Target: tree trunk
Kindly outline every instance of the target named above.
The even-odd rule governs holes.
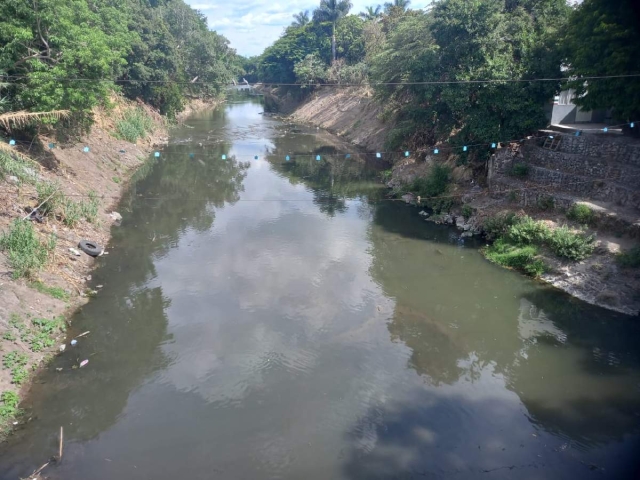
[[[336,41],[335,30],[336,26],[335,22],[333,22],[332,41],[332,62],[335,62],[336,60]]]

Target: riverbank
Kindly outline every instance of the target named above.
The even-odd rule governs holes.
[[[47,200],[39,210],[52,209],[41,221],[31,221],[26,226],[36,235],[32,242],[40,242],[39,253],[53,238],[56,244],[43,255],[43,264],[18,275],[15,260],[9,257],[9,250],[0,253],[0,345],[4,364],[0,372],[0,391],[3,395],[1,424],[3,435],[7,433],[18,411],[17,402],[29,388],[29,377],[64,345],[68,317],[100,291],[87,289],[86,284],[97,260],[81,251],[78,247],[80,240],[89,240],[105,248],[104,254],[108,254],[111,227],[119,222],[121,215],[114,209],[135,172],[150,159],[154,150],[168,142],[167,120],[147,105],[117,98],[110,109],[95,109],[95,122],[88,134],[69,144],[59,144],[54,137],[55,132],[33,138],[33,145],[42,147],[34,154],[23,149],[21,151],[37,161],[38,169],[26,169],[27,175],[6,175],[0,186],[0,232],[13,232],[14,221],[28,216],[31,210]],[[187,113],[213,107],[216,103],[197,101],[186,109]],[[129,129],[143,123],[139,138]]]
[[[555,160],[556,152],[541,152],[534,137],[523,153],[516,149],[518,159],[511,158],[511,149],[503,148],[490,162],[489,171],[478,172],[459,162],[455,155],[439,158],[422,151],[397,162],[385,178],[393,192],[399,196],[410,194],[408,201],[422,207],[429,203],[423,194],[421,203],[416,201],[420,192],[416,190],[417,181],[427,178],[434,165],[445,165],[449,170],[450,182],[446,189],[448,200],[445,212],[424,211],[425,220],[459,226],[462,236],[486,236],[485,225],[498,216],[514,214],[520,217],[528,216],[548,226],[550,233],[566,225],[574,239],[594,235],[593,251],[581,260],[562,259],[545,248],[537,249],[535,257],[546,266],[536,271],[536,278],[589,303],[630,315],[638,315],[640,311],[640,270],[636,267],[624,266],[621,257],[638,248],[639,215],[631,208],[617,208],[615,198],[603,207],[603,203],[584,201],[591,198],[569,190],[574,184],[583,185],[586,179],[567,180],[567,185],[558,185],[555,177],[535,172],[535,184],[525,181],[509,188],[504,187],[513,183],[512,172],[514,163],[528,163],[527,158],[545,158],[546,166]],[[318,90],[291,112],[291,120],[325,129],[371,151],[382,151],[389,126],[381,120],[382,107],[376,103],[366,88]],[[578,204],[586,208],[591,219],[588,225],[567,217],[567,213]],[[603,149],[606,154],[621,151],[614,138],[612,146],[580,148],[594,157]],[[620,190],[616,185],[604,185],[604,195]],[[616,159],[595,159],[604,165],[612,164],[617,172]],[[582,139],[565,142],[568,148],[577,148],[573,143],[586,141]],[[592,184],[599,186],[603,183],[595,177]],[[565,165],[558,165],[554,172],[561,171]],[[574,161],[561,157],[559,161]],[[638,193],[628,193],[628,199]],[[591,157],[585,164],[595,162]]]

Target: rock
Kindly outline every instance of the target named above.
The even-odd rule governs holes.
[[[406,194],[401,197],[407,204],[414,203],[415,201],[415,197],[413,194],[407,193],[409,194]]]
[[[469,231],[465,231],[461,234],[461,238],[470,237],[474,236],[472,235],[474,234]]]
[[[465,222],[465,218],[462,216],[455,216],[455,224],[460,227],[464,226]]]
[[[8,175],[7,180],[8,183],[16,185],[19,184],[19,180],[18,177],[14,176],[9,176]]]
[[[81,253],[77,250],[73,248],[69,248],[69,252],[75,256],[81,256]]]
[[[116,222],[120,222],[122,219],[122,215],[117,212],[113,211],[115,212],[111,212],[110,217]]]
[[[419,212],[419,215],[427,217],[428,216],[430,215],[425,211],[423,210]]]

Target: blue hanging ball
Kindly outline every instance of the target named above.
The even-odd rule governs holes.
[[[156,158],[160,157],[160,153],[159,152],[155,152],[154,154],[154,158],[155,156]]]
[[[287,161],[291,160],[290,159],[290,157],[288,154],[285,159]]]
[[[376,153],[376,158],[381,158],[381,154],[380,153]]]
[[[492,146],[490,147],[495,149],[496,147],[496,143],[492,143],[491,145]]]
[[[603,130],[605,133],[608,132],[608,128],[606,127],[604,128],[603,129]]]
[[[463,150],[465,153],[468,149],[468,147],[467,146],[463,146]]]
[[[321,160],[321,156],[319,155],[317,155],[316,158],[317,161],[320,161]]]
[[[49,145],[48,145],[50,149],[54,149],[55,148],[55,144],[53,143],[49,143]]]
[[[223,154],[221,158],[223,159],[221,160],[226,160],[226,158],[227,158],[225,154]]]
[[[439,153],[439,149],[434,149],[434,154],[438,154]]]
[[[405,157],[407,157],[411,154],[410,153],[409,151],[405,151],[404,154]]]
[[[254,160],[258,160],[258,156],[256,154],[254,157]]]
[[[351,156],[350,154],[346,154],[345,157],[346,158],[348,159],[352,157]]]
[[[580,131],[576,131],[575,136],[580,136]]]
[[[16,143],[16,141],[12,139],[9,141],[9,145],[14,146]]]
[[[634,122],[633,122],[631,123],[630,124],[630,128],[634,128]]]
[[[85,146],[83,150],[85,153],[90,151],[89,147],[87,146]]]
[[[194,158],[194,154],[193,153],[189,153],[189,157],[192,158]]]

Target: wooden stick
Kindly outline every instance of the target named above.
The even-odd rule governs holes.
[[[62,459],[63,449],[63,428],[61,425],[60,429],[60,433],[59,452],[59,457],[58,461],[60,461]]]
[[[76,339],[87,335],[91,332],[89,331],[87,331],[75,337]]]
[[[42,470],[50,464],[50,462],[47,462],[38,469],[33,472],[30,476],[30,477],[34,477],[40,474]]]

